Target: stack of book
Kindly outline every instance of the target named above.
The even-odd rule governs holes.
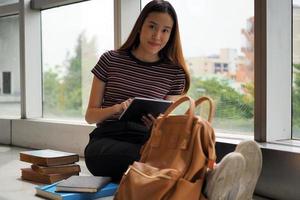
[[[49,149],[43,150],[37,150],[20,152],[20,160],[26,162],[31,163],[31,167],[27,168],[21,168],[21,179],[26,180],[47,184],[55,183],[56,182],[67,178],[73,175],[79,175],[80,170],[80,166],[75,163],[79,161],[79,155],[75,153],[71,153],[67,152],[57,151]]]

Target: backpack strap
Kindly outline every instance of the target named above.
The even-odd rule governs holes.
[[[206,96],[203,96],[201,97],[195,101],[195,107],[201,106],[200,105],[204,102],[208,102],[209,104],[209,110],[208,117],[207,121],[211,123],[212,123],[213,118],[215,113],[215,106],[212,99],[210,97]]]
[[[215,141],[215,135],[214,130],[211,126],[211,125],[208,121],[201,119],[200,119],[205,129],[204,134],[201,135],[201,144],[202,142],[203,151],[205,152],[207,159],[206,161],[208,168],[212,170],[214,167],[215,162],[216,160]]]
[[[195,101],[195,105],[196,107],[199,106],[205,102],[208,102],[209,106],[209,110],[208,117],[207,121],[200,118],[201,123],[202,122],[205,129],[205,134],[203,135],[201,135],[201,141],[203,149],[206,153],[207,159],[207,167],[212,170],[214,168],[215,160],[216,162],[215,142],[215,134],[213,129],[211,126],[212,121],[215,113],[215,105],[213,101],[210,97],[206,96],[202,96]]]

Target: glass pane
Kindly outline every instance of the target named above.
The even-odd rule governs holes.
[[[0,7],[2,5],[6,5],[10,4],[17,3],[20,1],[18,0],[0,0]]]
[[[16,117],[20,117],[20,75],[19,52],[19,20],[18,16],[12,16],[0,18],[0,117],[7,116]]]
[[[293,95],[293,111],[292,109],[293,117],[293,132],[292,134],[294,139],[300,139],[300,0],[294,0],[293,3],[293,91],[292,89]]]
[[[92,77],[91,70],[97,62],[99,57],[103,52],[114,48],[113,9],[113,1],[109,0],[93,0],[84,2],[42,11],[42,28],[43,72],[43,114],[45,118],[58,118],[77,119],[82,120],[87,106]]]
[[[203,95],[207,95],[213,98],[216,104],[216,113],[213,126],[220,132],[236,133],[240,134],[253,135],[254,127],[254,24],[254,0],[229,0],[225,1],[215,0],[190,0],[186,1],[176,0],[168,0],[172,4],[177,12],[184,55],[192,75],[192,85],[189,91],[189,95],[196,99]],[[142,0],[143,7],[150,0]]]

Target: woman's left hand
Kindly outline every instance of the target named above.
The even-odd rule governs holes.
[[[153,123],[155,119],[153,116],[154,115],[149,114],[147,115],[145,115],[141,118],[143,119],[141,119],[148,129],[150,129],[153,124]]]

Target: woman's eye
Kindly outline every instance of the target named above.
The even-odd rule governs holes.
[[[169,33],[169,29],[164,29],[163,32],[165,33]]]
[[[155,28],[154,25],[149,25],[149,26],[150,29],[154,29]]]

